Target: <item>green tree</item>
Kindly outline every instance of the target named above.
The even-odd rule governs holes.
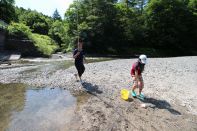
[[[59,14],[58,10],[56,9],[53,14],[53,17],[51,17],[55,20],[61,20],[61,16]]]
[[[149,0],[121,0],[120,2],[125,4],[127,8],[134,8],[135,6],[135,10],[136,8],[139,12],[140,10],[140,13],[142,13],[144,9],[145,5],[147,5],[148,1]]]
[[[191,30],[191,36],[192,38],[191,39],[193,44],[192,45],[193,48],[197,48],[197,38],[196,40],[197,36],[197,0],[189,0],[188,6],[191,11],[193,14],[193,15],[190,21],[190,26],[189,26]]]
[[[146,6],[148,2],[148,0],[138,0],[136,1],[137,3],[137,7],[142,15],[142,13],[143,13],[145,5]]]
[[[58,43],[59,47],[66,48],[64,49],[68,48],[69,44],[70,44],[70,40],[69,36],[67,32],[68,32],[68,24],[66,22],[57,20],[54,22],[53,23],[49,31],[49,36],[52,38]]]
[[[111,49],[116,46],[118,42],[117,39],[115,39],[118,33],[117,34],[118,30],[115,28],[114,19],[116,14],[116,10],[114,4],[118,1],[110,0],[86,0],[78,2],[75,1],[66,12],[65,17],[66,20],[69,24],[69,33],[72,37],[73,38],[79,35],[81,37],[87,42],[87,46],[85,46],[89,51],[93,50],[96,51],[105,52],[109,50],[113,50],[115,49]]]
[[[134,8],[127,8],[122,4],[116,4],[116,9],[117,7],[118,12],[116,16],[116,28],[122,33],[119,33],[119,39],[121,39],[121,42],[119,43],[124,43],[124,46],[122,46],[126,49],[128,49],[128,47],[144,46],[146,34],[146,29],[144,25],[144,19],[143,15],[140,15],[140,14],[136,12]]]
[[[22,23],[16,23],[12,22],[8,27],[7,29],[8,31],[9,36],[12,37],[20,39],[28,39],[31,34],[31,31],[28,26],[27,26]]]
[[[149,42],[152,46],[162,48],[166,48],[166,49],[170,47],[179,50],[187,48],[194,42],[192,42],[194,35],[190,32],[192,32],[196,29],[190,26],[193,25],[194,21],[193,21],[191,12],[188,9],[184,2],[179,0],[151,0],[147,8],[147,15],[146,20],[147,26],[149,30]]]
[[[188,6],[190,10],[191,8],[191,10],[194,14],[195,15],[197,16],[197,0],[189,0]]]
[[[47,17],[43,15],[42,14],[35,11],[28,10],[23,12],[22,10],[23,13],[19,15],[19,22],[21,22],[30,27],[31,30],[32,28],[33,33],[37,33],[45,35],[47,35],[49,30],[51,21],[50,18]]]
[[[170,47],[178,50],[183,51],[190,48],[194,46],[196,35],[196,29],[195,4],[194,0],[124,0],[120,1],[108,0],[83,0],[78,2],[76,1],[71,5],[65,14],[65,20],[68,25],[67,33],[71,41],[69,42],[73,43],[77,40],[78,36],[82,38],[85,42],[85,47],[88,52],[93,53],[108,53],[112,54],[129,53],[131,49],[136,48],[158,48],[162,49]]]
[[[15,2],[14,0],[1,0],[0,3],[0,13],[1,11],[0,15],[0,19],[4,20],[5,22],[10,23],[13,19],[14,21],[16,17],[15,12],[14,6]]]
[[[136,0],[120,0],[120,3],[124,3],[128,9],[129,8],[134,7],[137,3],[136,4]]]

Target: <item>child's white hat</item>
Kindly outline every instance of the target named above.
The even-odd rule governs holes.
[[[141,63],[146,64],[147,62],[147,56],[145,55],[140,55],[139,58]]]

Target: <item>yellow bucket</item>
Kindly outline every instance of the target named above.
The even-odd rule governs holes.
[[[125,100],[128,100],[130,92],[130,91],[126,89],[122,89],[121,92],[121,98]]]

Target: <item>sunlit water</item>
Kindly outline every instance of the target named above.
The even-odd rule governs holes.
[[[66,129],[66,125],[71,119],[74,115],[74,110],[75,112],[76,106],[77,98],[72,95],[67,91],[60,88],[53,88],[55,89],[45,88],[33,89],[25,87],[24,85],[18,84],[10,84],[4,85],[0,84],[0,91],[1,95],[0,100],[0,130],[13,131],[42,131],[47,130],[53,131],[58,130],[62,130]]]

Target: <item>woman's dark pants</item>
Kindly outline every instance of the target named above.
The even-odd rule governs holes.
[[[75,63],[75,66],[78,72],[79,77],[81,77],[85,70],[85,68],[83,64],[84,63]]]

